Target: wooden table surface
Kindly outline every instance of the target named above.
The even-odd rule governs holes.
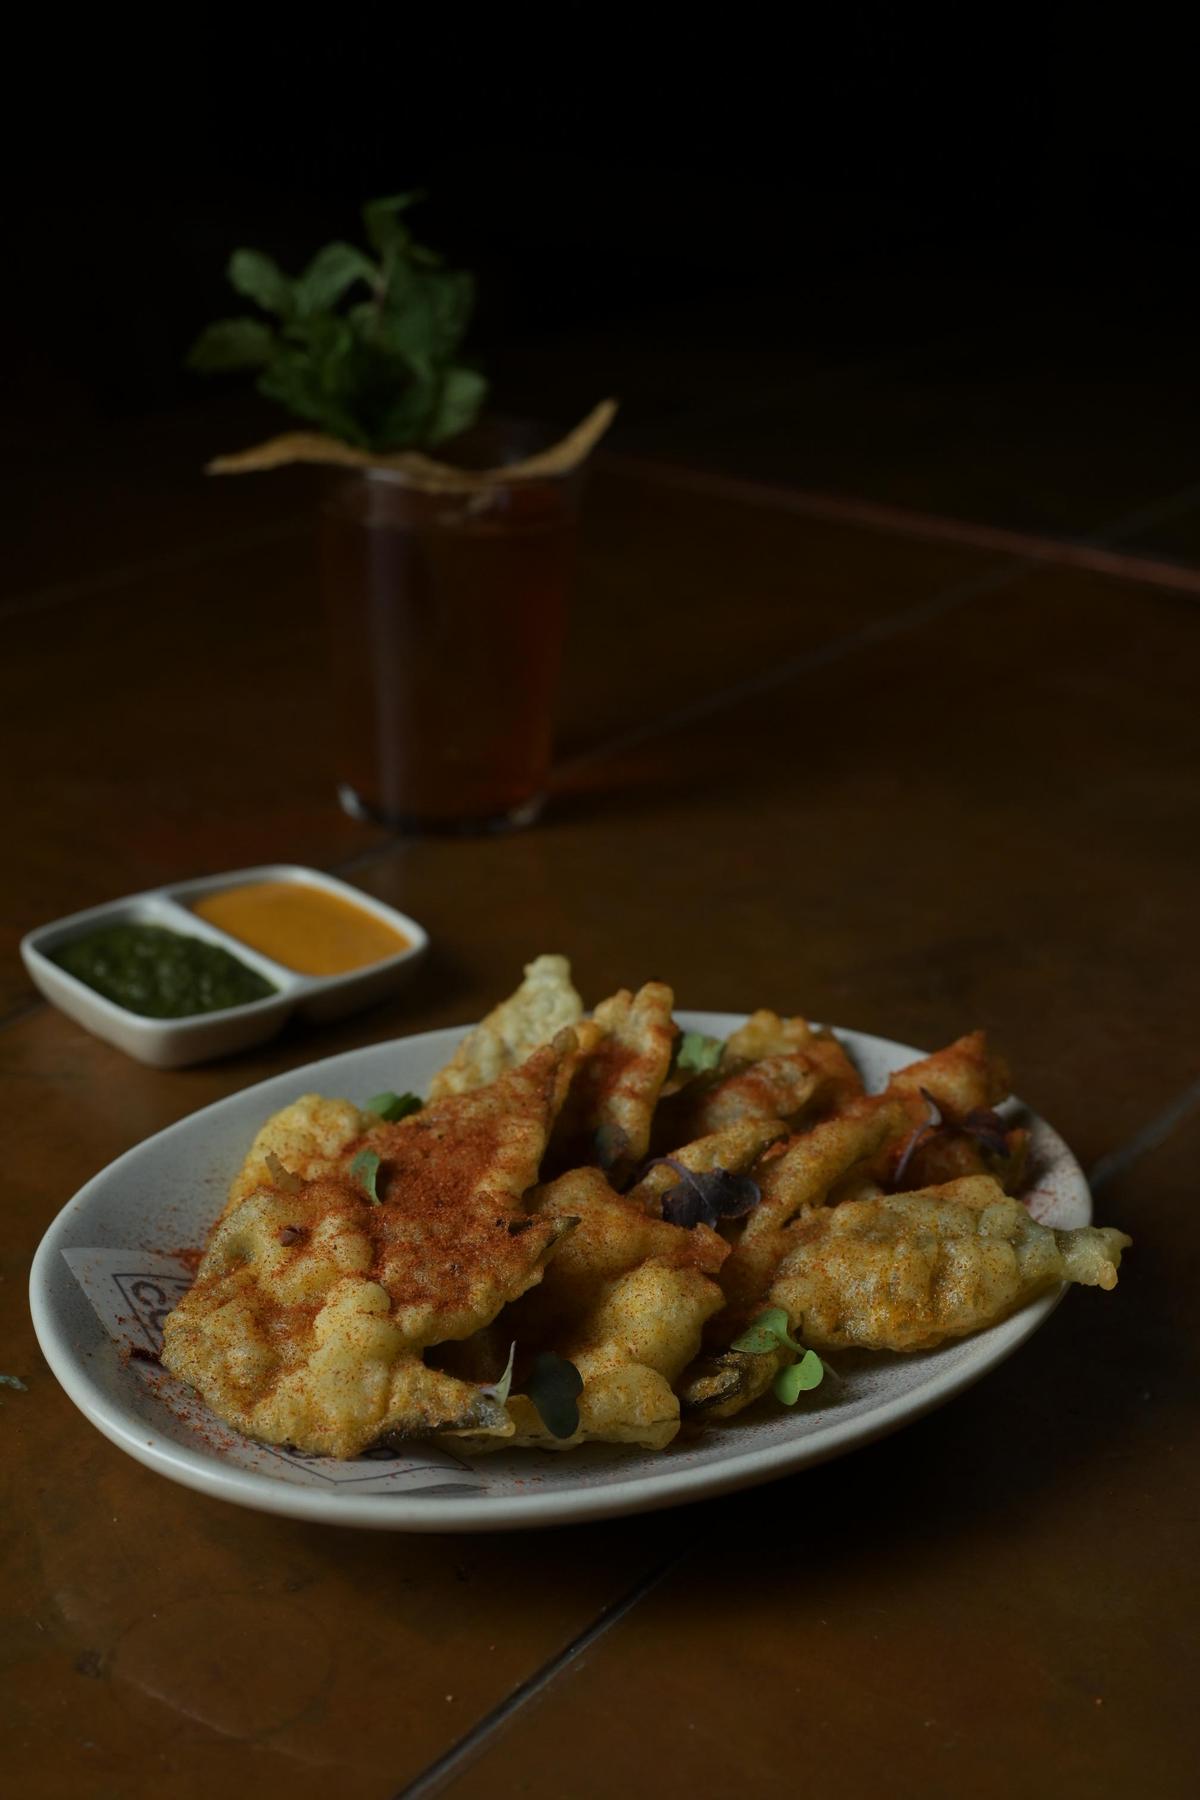
[[[336,811],[304,480],[200,483],[196,444],[143,438],[81,478],[55,532],[13,547],[0,674],[5,862],[0,1047],[7,1157],[0,1365],[27,1389],[0,1388],[6,1579],[0,1693],[6,1770],[21,1796],[328,1796],[734,1797],[778,1791],[827,1796],[1191,1795],[1197,1766],[1195,1329],[1200,1148],[1197,575],[1135,556],[1139,519],[1110,519],[1104,556],[827,505],[811,497],[608,458],[594,478],[563,701],[555,801],[536,830],[482,841],[396,843]],[[390,1537],[281,1521],[185,1492],[122,1456],[74,1410],[39,1357],[25,1306],[27,1264],[45,1227],[82,1182],[144,1136],[253,1081],[352,1045],[472,1019],[544,948],[568,951],[588,996],[661,975],[686,1006],[739,1009],[765,1003],[932,1047],[985,1024],[1010,1055],[1022,1094],[1057,1124],[1096,1179],[1099,1214],[1135,1237],[1117,1293],[1075,1292],[1022,1352],[946,1409],[851,1457],[741,1495],[670,1512],[529,1535]],[[256,1054],[170,1074],[139,1067],[37,1000],[15,955],[21,931],[69,910],[166,879],[280,858],[332,867],[427,923],[435,948],[414,986],[393,1002],[334,1029],[297,1029]]]

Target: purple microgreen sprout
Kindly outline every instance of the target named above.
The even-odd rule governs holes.
[[[364,1110],[378,1115],[382,1121],[396,1122],[423,1108],[423,1103],[419,1097],[411,1093],[397,1094],[390,1091],[385,1091],[372,1097],[365,1102]]]
[[[573,1363],[550,1352],[541,1352],[535,1359],[532,1371],[524,1391],[534,1406],[547,1430],[557,1439],[564,1440],[573,1437],[579,1428],[579,1413],[577,1398],[583,1389],[583,1379]]]
[[[1007,1126],[1001,1116],[990,1108],[976,1108],[967,1113],[962,1123],[961,1130],[975,1139],[983,1151],[997,1157],[1005,1157],[1008,1153]]]
[[[898,1187],[918,1147],[930,1134],[938,1129],[943,1123],[943,1116],[937,1103],[926,1088],[921,1088],[920,1093],[927,1103],[928,1113],[927,1119],[915,1129],[905,1143],[894,1173],[893,1181]]]
[[[382,1159],[378,1153],[369,1149],[363,1149],[356,1154],[350,1164],[349,1173],[359,1184],[370,1203],[375,1205],[382,1204],[377,1189],[377,1178]]]
[[[663,1193],[662,1217],[667,1222],[689,1230],[701,1223],[714,1228],[721,1218],[736,1218],[746,1215],[761,1199],[761,1189],[750,1176],[736,1174],[720,1167],[707,1171],[692,1171],[673,1156],[654,1158],[646,1167],[645,1174],[660,1163],[671,1167],[681,1178],[680,1183]]]

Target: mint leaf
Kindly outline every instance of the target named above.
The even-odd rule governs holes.
[[[502,1407],[506,1404],[510,1390],[515,1360],[516,1342],[511,1343],[509,1358],[505,1369],[499,1380],[493,1384],[484,1384],[481,1391],[486,1394],[495,1398]]]
[[[361,281],[373,286],[380,276],[379,267],[358,248],[345,242],[334,242],[323,247],[313,258],[305,272],[294,284],[295,311],[301,317],[328,310],[337,304],[352,286]]]
[[[261,252],[248,249],[239,249],[233,253],[227,268],[228,279],[236,291],[253,300],[266,311],[285,318],[293,309],[293,285],[271,257]]]
[[[234,286],[280,320],[277,332],[255,319],[221,321],[198,339],[188,361],[197,370],[258,369],[257,390],[323,431],[364,450],[383,452],[439,443],[466,430],[478,416],[488,390],[483,376],[460,359],[460,348],[475,306],[475,282],[470,272],[444,268],[440,256],[415,241],[403,215],[421,196],[409,193],[371,201],[364,210],[364,224],[379,261],[353,244],[337,241],[318,251],[298,280],[291,281],[270,257],[246,248],[233,255],[227,271]]]
[[[357,1181],[372,1204],[381,1204],[377,1189],[377,1178],[382,1159],[378,1153],[368,1148],[357,1153],[351,1162],[349,1171],[352,1178]]]
[[[821,1360],[814,1351],[808,1349],[798,1361],[781,1370],[774,1379],[773,1391],[782,1404],[790,1406],[796,1403],[800,1393],[813,1390],[821,1384],[825,1372]]]
[[[674,1066],[677,1072],[695,1075],[709,1072],[718,1066],[724,1049],[724,1041],[717,1037],[711,1037],[697,1031],[685,1031],[679,1041],[674,1058]]]
[[[368,202],[362,208],[363,225],[368,241],[381,255],[408,244],[410,235],[400,219],[400,215],[424,198],[423,191],[415,190],[407,193]]]
[[[394,1122],[422,1109],[423,1103],[417,1096],[411,1093],[397,1094],[390,1091],[385,1091],[368,1099],[364,1104],[364,1110],[377,1114],[383,1121]]]
[[[568,1439],[574,1435],[580,1425],[577,1398],[583,1389],[583,1380],[574,1364],[550,1352],[541,1352],[536,1358],[524,1391],[533,1404],[546,1428],[555,1438]]]
[[[223,372],[259,368],[269,361],[274,345],[273,332],[264,322],[249,318],[236,318],[215,322],[207,327],[192,346],[187,355],[187,366],[200,372]]]
[[[472,424],[480,411],[487,392],[487,384],[483,376],[468,368],[450,368],[443,378],[426,434],[428,443],[435,444],[460,434]]]

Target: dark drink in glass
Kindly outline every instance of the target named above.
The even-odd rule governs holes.
[[[540,811],[550,764],[554,708],[573,568],[581,469],[566,474],[496,482],[472,491],[429,491],[383,469],[359,472],[336,483],[322,510],[322,563],[340,727],[339,795],[354,815],[418,832],[471,832],[527,824]]]

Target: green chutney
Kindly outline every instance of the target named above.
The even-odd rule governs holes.
[[[126,923],[103,927],[67,943],[52,953],[51,960],[100,994],[129,1011],[152,1018],[168,1019],[218,1011],[261,999],[278,992],[275,986],[220,946],[154,924]]]

